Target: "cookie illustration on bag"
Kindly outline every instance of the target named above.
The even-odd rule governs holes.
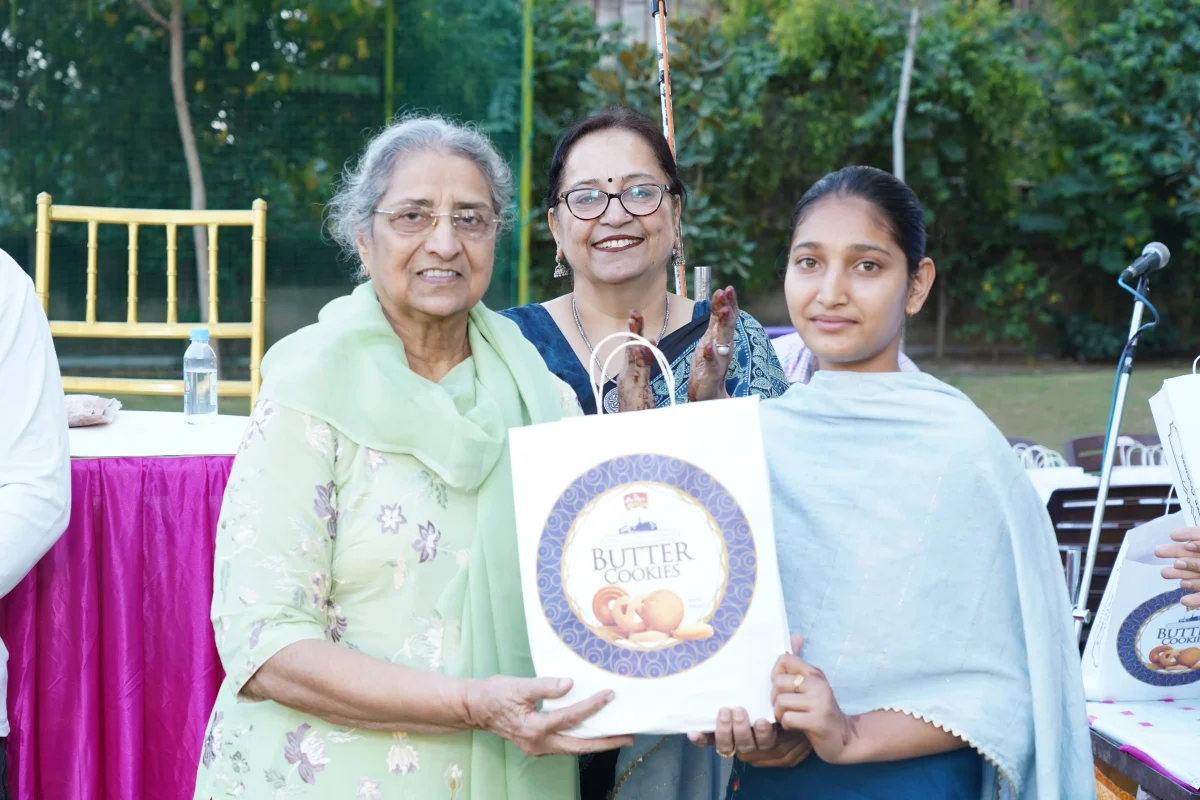
[[[627,677],[662,677],[691,669],[716,654],[741,626],[754,594],[757,572],[754,537],[743,511],[720,483],[699,467],[678,459],[646,454],[611,459],[584,472],[563,491],[547,519],[538,550],[539,594],[545,616],[558,638],[581,658],[602,669]]]
[[[1185,591],[1177,590],[1155,596],[1133,610],[1121,624],[1116,643],[1118,656],[1123,666],[1135,679],[1154,686],[1180,686],[1200,682],[1200,611],[1190,610],[1178,603]]]

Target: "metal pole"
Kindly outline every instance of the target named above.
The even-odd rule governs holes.
[[[521,95],[522,106],[520,151],[521,155],[519,209],[519,247],[517,267],[517,305],[523,305],[529,303],[530,283],[531,206],[533,118],[534,85],[533,0],[525,0],[523,21],[524,37]]]
[[[384,56],[385,60],[384,99],[385,124],[391,125],[395,112],[394,72],[395,58],[395,28],[396,24],[394,4],[394,0],[384,0],[385,8],[385,35]]]
[[[658,78],[663,126],[663,132],[673,156],[676,154],[676,148],[670,80],[668,45],[666,22],[667,13],[666,0],[651,0],[651,13],[654,25],[658,59]],[[681,235],[679,259],[674,268],[675,294],[686,298],[686,269]]]
[[[919,31],[920,1],[914,0],[910,15],[908,35],[901,75],[899,93],[893,127],[893,173],[901,182],[905,182],[905,158],[904,135],[916,46]]]
[[[674,156],[675,153],[675,138],[669,69],[668,43],[666,29],[667,8],[665,0],[651,0],[651,12],[654,23],[658,60],[658,80],[660,92],[660,101],[664,135]]]
[[[1139,298],[1134,306],[1128,338],[1129,346],[1123,351],[1117,390],[1112,409],[1102,461],[1102,468],[1088,544],[1084,568],[1073,613],[1077,643],[1081,636],[1083,625],[1091,619],[1087,607],[1097,551],[1104,518],[1122,417],[1137,344],[1135,337],[1141,327],[1145,304]],[[1137,287],[1138,294],[1144,297],[1148,290],[1148,277],[1142,274]]]
[[[697,266],[693,269],[694,277],[694,298],[698,303],[709,299],[711,295],[711,268],[707,266]]]

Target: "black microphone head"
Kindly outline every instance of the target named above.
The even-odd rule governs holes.
[[[1163,244],[1159,242],[1151,242],[1145,246],[1142,252],[1142,256],[1153,255],[1158,256],[1158,264],[1152,270],[1163,269],[1168,263],[1171,255],[1169,249]]]

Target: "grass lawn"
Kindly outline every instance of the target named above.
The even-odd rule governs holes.
[[[1060,452],[1066,439],[1084,435],[1104,433],[1108,418],[1115,367],[1083,367],[1058,364],[1019,370],[1013,368],[988,370],[968,365],[933,366],[930,371],[968,395],[1007,436],[1028,438]],[[1134,370],[1127,395],[1121,431],[1125,433],[1156,433],[1147,399],[1161,388],[1163,380],[1190,372],[1190,365],[1167,366],[1156,364]]]
[[[183,398],[179,396],[151,396],[129,395],[114,395],[120,401],[123,409],[145,411],[160,411],[183,412]],[[250,410],[249,399],[242,397],[220,397],[218,403],[219,414],[228,415],[248,416]]]
[[[1107,422],[1114,368],[1056,364],[1030,367],[951,363],[938,364],[924,363],[924,368],[966,393],[996,424],[1006,435],[1031,439],[1060,452],[1064,441],[1075,436],[1103,433]],[[1167,365],[1155,364],[1134,371],[1127,399],[1122,431],[1126,433],[1154,433],[1155,429],[1147,400],[1159,390],[1164,379],[1190,372],[1190,364]],[[119,396],[124,408],[135,410],[182,411],[182,399],[178,397]],[[221,414],[248,415],[249,405],[245,398],[223,398],[219,401]]]

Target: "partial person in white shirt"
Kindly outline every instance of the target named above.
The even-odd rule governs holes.
[[[797,333],[791,333],[770,340],[790,384],[802,383],[807,385],[819,368],[816,356],[811,352]],[[899,355],[899,366],[901,372],[920,372],[919,367],[902,351]]]
[[[0,598],[12,590],[56,541],[68,524],[70,508],[70,469],[67,418],[60,372],[47,320],[29,277],[9,255],[0,249]],[[11,733],[7,715],[7,651],[0,640],[0,800],[8,800],[4,740]]]

